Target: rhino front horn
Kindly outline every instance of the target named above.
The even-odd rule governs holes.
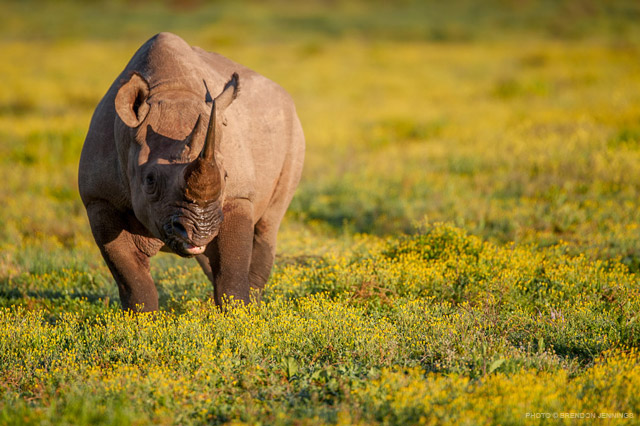
[[[221,137],[221,127],[224,112],[237,96],[239,88],[239,75],[235,72],[225,85],[223,90],[213,101],[212,108],[204,144],[199,156],[185,168],[185,195],[188,200],[201,204],[207,204],[218,199],[222,189],[222,178],[215,157],[215,150],[220,147]]]

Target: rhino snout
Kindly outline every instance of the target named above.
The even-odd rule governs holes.
[[[171,227],[173,231],[174,234],[180,238],[186,241],[190,241],[191,237],[189,233],[185,227],[180,219],[176,218],[174,218],[171,222]]]
[[[190,220],[182,216],[174,216],[165,224],[164,228],[166,236],[166,243],[172,250],[178,254],[185,256],[201,254],[205,251],[207,245],[216,235],[210,232],[200,233],[197,225]]]

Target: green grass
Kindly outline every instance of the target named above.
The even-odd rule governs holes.
[[[315,1],[293,5],[287,2],[184,2],[6,2],[0,15],[0,228],[0,425],[37,424],[440,424],[547,424],[554,420],[530,415],[582,413],[595,419],[565,419],[565,424],[632,424],[640,414],[640,320],[640,205],[640,33],[637,25],[640,9],[633,1],[600,2],[583,0],[529,2]],[[138,46],[153,34],[173,30],[192,44],[219,52],[258,71],[286,87],[295,100],[308,141],[304,176],[280,232],[278,258],[261,304],[219,312],[210,301],[212,287],[195,263],[166,254],[152,259],[152,273],[159,289],[161,311],[154,316],[122,314],[116,287],[93,242],[76,183],[77,162],[93,108]]]

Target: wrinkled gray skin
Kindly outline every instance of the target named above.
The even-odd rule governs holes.
[[[79,187],[95,240],[117,283],[123,308],[138,311],[152,311],[158,309],[158,294],[149,270],[149,258],[162,249],[187,257],[195,256],[214,286],[214,301],[220,305],[227,296],[249,303],[251,288],[263,289],[274,262],[277,230],[300,178],[304,155],[304,136],[291,99],[281,87],[262,76],[220,55],[191,46],[174,34],[162,33],[153,37],[138,50],[96,108],[83,148],[79,168]]]

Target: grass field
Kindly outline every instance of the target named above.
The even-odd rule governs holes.
[[[402,1],[220,2],[177,0],[164,2],[3,2],[0,6],[0,360],[0,425],[256,424],[269,425],[372,424],[528,425],[547,424],[637,424],[640,416],[640,208],[640,7],[633,1]],[[137,47],[156,32],[173,30],[192,44],[221,53],[277,81],[293,95],[307,137],[307,157],[302,182],[281,229],[277,261],[261,304],[219,312],[209,300],[213,289],[195,262],[168,255],[153,257],[152,272],[160,294],[161,312],[155,317],[122,314],[115,285],[94,244],[76,188],[77,162],[93,109]]]

